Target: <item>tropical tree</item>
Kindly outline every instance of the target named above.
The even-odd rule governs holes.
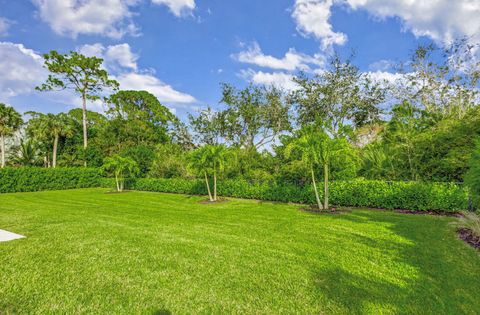
[[[128,177],[135,177],[139,170],[136,162],[132,159],[127,157],[123,157],[117,154],[110,157],[105,158],[104,163],[102,169],[107,172],[114,175],[116,183],[116,188],[118,192],[123,192],[125,185],[125,179]]]
[[[214,192],[213,197],[214,201],[217,201],[217,177],[218,173],[223,171],[228,158],[229,158],[230,152],[225,145],[217,145],[215,146],[207,146],[208,155],[210,160],[211,160],[214,183]]]
[[[317,203],[318,210],[329,210],[329,186],[330,168],[333,163],[352,155],[353,152],[346,138],[333,138],[322,128],[313,125],[307,126],[298,131],[297,137],[286,146],[284,154],[288,157],[295,151],[298,153],[302,161],[309,166],[313,186]],[[324,199],[322,205],[318,191],[315,177],[316,169],[319,165],[322,169],[324,182]]]
[[[205,145],[192,152],[189,159],[191,167],[195,169],[199,172],[203,173],[210,201],[217,201],[217,177],[219,173],[223,171],[226,163],[231,154],[225,145]],[[213,177],[213,197],[211,192],[210,187],[208,176],[208,173],[211,173]]]
[[[37,147],[35,142],[31,139],[24,140],[22,139],[19,146],[16,146],[14,151],[10,157],[11,162],[15,165],[24,166],[34,166],[39,164],[39,151]]]
[[[82,104],[83,147],[86,149],[88,144],[87,125],[87,100],[97,100],[104,89],[111,88],[115,90],[119,86],[118,82],[109,78],[107,71],[102,68],[103,59],[95,57],[88,57],[73,51],[68,54],[61,54],[53,50],[44,55],[44,66],[49,70],[50,74],[47,79],[46,82],[35,88],[40,91],[47,91],[71,89],[81,96]]]
[[[1,161],[1,167],[4,168],[5,166],[5,152],[6,154],[5,139],[6,137],[12,135],[15,131],[19,130],[23,123],[21,116],[13,107],[0,103],[0,139]]]
[[[190,167],[203,175],[205,182],[209,198],[212,203],[214,200],[211,193],[210,185],[208,177],[208,173],[211,167],[211,162],[209,158],[208,148],[207,146],[203,146],[191,152],[188,158]]]
[[[65,113],[53,114],[45,114],[34,112],[28,112],[33,117],[29,122],[28,130],[31,135],[48,143],[53,141],[52,160],[52,167],[55,168],[57,164],[57,158],[59,138],[72,136],[74,133],[74,127],[73,122],[69,116]]]

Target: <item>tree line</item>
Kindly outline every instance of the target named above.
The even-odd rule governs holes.
[[[249,85],[243,88],[222,83],[220,105],[215,109],[209,107],[189,115],[187,122],[182,122],[153,95],[146,91],[121,91],[117,82],[109,77],[100,58],[83,56],[75,51],[65,55],[54,51],[44,55],[45,66],[51,75],[37,90],[53,93],[57,90],[72,89],[81,99],[83,107],[59,114],[28,112],[22,115],[7,105],[0,103],[0,132],[1,166],[82,166],[103,167],[120,179],[129,176],[202,178],[207,186],[211,202],[217,200],[216,187],[218,178],[242,178],[251,181],[285,181],[301,185],[313,183],[318,209],[328,209],[328,181],[359,177],[384,180],[462,181],[466,178],[478,178],[467,171],[480,168],[470,165],[478,162],[479,148],[475,144],[480,134],[479,95],[480,63],[475,55],[478,48],[462,38],[446,49],[431,46],[419,46],[408,60],[396,66],[398,75],[396,80],[384,81],[362,71],[354,64],[354,57],[342,58],[335,53],[330,59],[328,67],[316,74],[301,73],[293,79],[298,88],[290,92],[271,86]],[[88,111],[88,101],[101,100],[107,106],[104,114]],[[16,133],[22,134],[20,144],[6,150],[5,141]],[[324,200],[320,200],[317,186],[322,186]]]

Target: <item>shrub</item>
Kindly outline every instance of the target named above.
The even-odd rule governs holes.
[[[56,190],[80,188],[95,187],[101,186],[102,178],[101,173],[98,169],[90,168],[44,168],[34,167],[8,168],[0,169],[0,193],[13,192],[23,192],[47,190]]]
[[[397,182],[390,182],[359,179],[349,181],[336,181],[331,183],[330,190],[330,196],[332,204],[339,206],[370,207],[375,208],[398,209],[429,211],[457,211],[467,209],[468,205],[468,193],[466,188],[450,183]],[[253,183],[242,180],[223,180],[219,182],[218,191],[220,196],[298,203],[315,203],[312,186],[308,185],[302,187],[291,184],[277,183]],[[197,180],[175,179],[137,179],[131,187],[136,190],[203,195],[208,194],[203,181]]]

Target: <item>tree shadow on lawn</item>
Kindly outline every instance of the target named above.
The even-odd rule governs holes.
[[[347,269],[340,264],[316,272],[313,279],[319,294],[324,296],[328,302],[325,307],[328,312],[335,313],[361,314],[368,313],[441,314],[477,313],[480,309],[480,302],[478,298],[480,287],[480,258],[476,252],[457,244],[456,235],[448,226],[448,222],[427,217],[415,219],[410,216],[370,212],[354,212],[350,215],[332,217],[333,220],[344,220],[358,224],[375,224],[402,238],[406,242],[397,242],[391,239],[379,239],[351,232],[351,238],[372,249],[384,251],[389,254],[395,253],[393,264],[391,267],[375,257],[367,257],[373,266],[364,277],[362,272]],[[396,270],[396,266],[404,266],[406,270],[402,268]]]

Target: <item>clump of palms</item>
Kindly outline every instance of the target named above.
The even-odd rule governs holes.
[[[209,199],[212,202],[218,201],[217,194],[217,178],[219,173],[223,171],[228,158],[230,156],[230,152],[225,145],[206,145],[199,148],[192,152],[189,158],[190,162],[190,166],[204,177],[208,193]],[[210,188],[209,173],[213,178],[213,196]]]
[[[11,162],[15,165],[24,166],[34,166],[40,164],[39,156],[39,151],[35,142],[31,139],[23,140],[22,138],[20,145],[16,146],[10,157]]]
[[[0,140],[1,162],[1,167],[4,168],[6,162],[5,158],[6,152],[5,142],[5,138],[14,134],[23,125],[23,121],[20,114],[12,107],[4,104],[0,102]]]
[[[52,167],[55,168],[57,164],[58,145],[60,137],[69,137],[74,135],[75,131],[73,120],[67,115],[63,113],[57,114],[45,114],[34,112],[28,112],[32,117],[29,123],[28,132],[30,136],[35,138],[50,145],[53,141],[52,160]]]
[[[337,159],[342,158],[342,154],[348,152],[349,144],[345,138],[335,138],[330,136],[323,128],[316,126],[307,126],[300,130],[296,138],[286,146],[285,155],[288,159],[296,151],[302,162],[308,165],[317,203],[318,210],[329,210],[329,185],[330,165]],[[323,173],[324,185],[324,199],[322,204],[318,190],[315,175],[316,171],[321,166]]]
[[[116,190],[121,193],[125,187],[125,179],[129,177],[134,177],[138,174],[139,170],[137,163],[132,159],[127,157],[123,157],[117,154],[110,157],[105,158],[102,168],[106,172],[114,175],[116,183]]]

